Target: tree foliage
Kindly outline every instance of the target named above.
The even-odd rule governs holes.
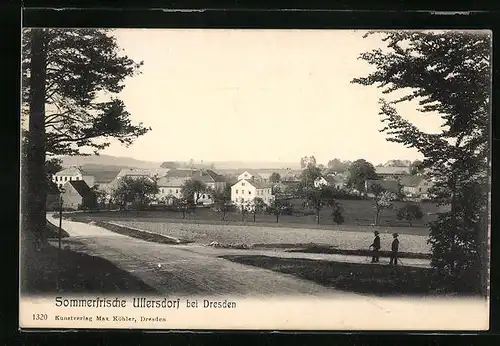
[[[317,161],[316,160],[315,156],[308,156],[310,157],[305,156],[301,158],[300,163],[301,168],[304,169],[311,166],[316,166]]]
[[[115,96],[124,89],[124,82],[126,78],[137,74],[142,63],[137,63],[128,57],[119,55],[119,48],[110,31],[102,29],[55,29],[27,29],[23,31],[22,90],[23,109],[27,110],[30,97],[31,87],[31,57],[32,43],[30,34],[32,30],[42,31],[43,66],[45,70],[45,90],[44,95],[45,109],[46,153],[52,155],[67,155],[86,154],[80,152],[80,148],[85,147],[92,148],[97,151],[110,146],[109,138],[114,138],[126,145],[130,144],[138,137],[150,130],[139,124],[133,125],[123,102]]]
[[[259,197],[255,197],[250,203],[248,207],[250,211],[253,215],[253,221],[256,222],[256,214],[258,214],[264,212],[266,208],[266,205],[263,199]]]
[[[275,172],[273,172],[270,177],[269,180],[272,183],[279,183],[281,181],[281,177],[279,173]]]
[[[380,103],[382,120],[385,125],[382,129],[388,136],[387,140],[417,149],[424,155],[423,166],[429,169],[429,174],[433,179],[433,199],[441,205],[450,205],[450,211],[438,214],[437,220],[430,224],[430,243],[432,247],[432,266],[458,283],[464,284],[474,282],[476,289],[480,287],[483,294],[487,292],[487,271],[489,260],[488,248],[487,207],[489,160],[489,148],[488,143],[491,82],[491,33],[475,31],[451,32],[400,31],[396,32],[370,33],[370,35],[380,34],[388,49],[377,49],[361,54],[360,58],[377,68],[374,72],[365,77],[353,79],[354,83],[379,86],[385,95],[398,91],[398,98],[391,101],[382,99]],[[426,133],[400,115],[396,108],[397,104],[408,101],[416,101],[422,113],[430,117],[440,117],[444,129],[438,133]]]
[[[410,166],[410,175],[422,174],[424,171],[424,169],[423,162],[419,160],[416,160],[412,162]]]
[[[299,177],[300,181],[298,185],[298,194],[304,196],[307,190],[314,189],[314,182],[317,178],[321,176],[321,171],[317,166],[313,166],[312,165],[308,166],[304,169]]]
[[[113,192],[113,200],[123,209],[129,205],[132,209],[141,209],[149,206],[154,199],[157,193],[158,195],[159,189],[156,183],[152,180],[146,177],[135,178],[124,176],[120,181],[117,187]]]
[[[292,206],[290,202],[284,195],[279,193],[275,193],[273,198],[268,209],[272,214],[276,216],[276,223],[280,222],[279,221],[279,217],[284,214],[285,214],[292,209]]]
[[[349,163],[345,161],[342,161],[336,157],[328,162],[327,166],[330,170],[338,173],[342,173],[346,171],[349,167]]]
[[[343,220],[340,207],[336,200],[336,191],[334,188],[327,186],[321,186],[318,188],[312,188],[305,191],[305,206],[313,209],[316,213],[316,221],[318,225],[320,222],[320,211],[325,207],[332,207],[332,215],[335,215],[334,221],[342,224]]]
[[[231,200],[231,190],[230,185],[226,185],[225,189],[217,189],[211,192],[214,203],[212,208],[215,212],[220,214],[222,221],[226,221],[226,217],[227,213],[234,207]]]
[[[377,178],[374,166],[366,160],[362,159],[358,159],[351,164],[348,170],[348,178],[346,184],[348,187],[353,188],[359,191],[363,191],[364,189],[366,179],[367,180],[372,180]]]
[[[397,195],[391,192],[384,189],[380,184],[376,183],[372,183],[368,190],[372,192],[374,196],[373,201],[373,206],[375,210],[375,221],[374,223],[377,227],[379,223],[379,218],[380,212],[384,209],[393,209],[394,207],[393,201],[397,200]]]
[[[183,198],[187,200],[196,205],[204,192],[208,191],[206,184],[198,180],[194,179],[185,182],[182,187],[181,191]]]
[[[418,220],[422,219],[423,215],[423,213],[419,205],[414,203],[406,203],[405,205],[398,209],[397,214],[398,221],[399,220],[404,220],[408,221],[410,227],[412,227],[412,224],[413,220]]]

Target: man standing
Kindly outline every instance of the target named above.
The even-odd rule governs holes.
[[[377,231],[374,232],[375,237],[373,242],[370,246],[370,248],[373,248],[372,255],[372,259],[371,263],[378,263],[379,261],[379,251],[381,246],[380,245],[380,241],[379,232]]]
[[[399,242],[398,237],[398,233],[393,233],[393,237],[394,239],[392,243],[391,248],[390,265],[397,265],[398,258]]]

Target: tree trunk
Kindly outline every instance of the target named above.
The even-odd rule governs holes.
[[[46,243],[44,235],[46,224],[46,217],[47,177],[45,171],[46,148],[45,119],[46,50],[45,35],[44,30],[40,29],[31,29],[31,64],[29,112],[29,129],[26,172],[27,184],[27,195],[23,199],[24,209],[26,213],[26,231],[31,234],[33,240],[43,247]]]
[[[375,226],[378,226],[379,220],[379,215],[380,209],[377,208],[376,210],[375,221]]]
[[[316,222],[317,220],[317,225],[321,224],[320,223],[320,211],[321,210],[317,209],[316,220],[317,218]]]
[[[279,214],[276,214],[276,223],[280,222],[279,221]]]
[[[254,224],[256,221],[256,215],[254,212],[253,217]]]

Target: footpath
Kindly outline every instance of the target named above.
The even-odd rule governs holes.
[[[174,245],[164,245],[165,246],[174,247],[202,255],[215,257],[224,256],[250,255],[298,259],[318,260],[337,262],[367,264],[371,264],[371,257],[366,256],[335,254],[312,253],[294,252],[287,252],[282,249],[235,249],[220,247],[213,247],[206,244],[196,244]],[[63,228],[72,238],[105,237],[129,237],[91,224],[63,220]],[[430,267],[430,260],[426,259],[415,259],[405,258],[398,261],[398,266],[417,267],[426,268]],[[389,265],[389,258],[381,257],[379,263],[372,265]],[[47,218],[51,223],[56,224],[55,219],[48,213]],[[137,229],[139,232],[149,232],[141,230]]]

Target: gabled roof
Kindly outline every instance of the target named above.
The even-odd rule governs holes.
[[[400,189],[398,182],[394,180],[387,180],[389,181],[381,180],[366,180],[365,185],[367,192],[372,192],[372,188],[371,187],[375,184],[379,185],[384,189],[389,192],[398,193]]]
[[[206,173],[216,182],[226,182],[225,177],[211,170],[207,170]]]
[[[376,174],[387,175],[409,175],[409,167],[394,167],[390,166],[392,167],[375,167]]]
[[[258,175],[258,173],[250,170],[246,170],[241,173],[237,175],[239,176],[245,174],[243,173],[248,173],[252,176],[254,177]]]
[[[70,176],[85,175],[85,173],[81,168],[76,166],[72,166],[72,167],[67,168],[55,173],[55,176]]]
[[[187,181],[191,179],[186,177],[182,178],[176,178],[164,177],[159,179],[157,183],[158,187],[182,187],[185,183]]]
[[[177,177],[175,178],[186,177],[190,177],[194,174],[198,172],[198,170],[194,169],[193,170],[189,169],[170,169],[166,174],[167,177],[171,177],[172,178]]]
[[[233,186],[243,181],[253,186],[257,189],[261,189],[272,188],[273,185],[265,182],[251,180],[249,179],[243,179],[237,182],[238,183],[233,184]]]
[[[78,193],[80,196],[85,198],[88,197],[92,197],[93,193],[89,186],[87,185],[85,181],[81,180],[72,180],[74,181],[69,181],[64,185],[68,184],[72,186]]]
[[[161,177],[166,175],[168,171],[168,169],[159,168],[157,169],[143,169],[129,168],[125,168],[127,169],[123,169],[118,173],[117,177],[130,176],[143,176],[152,177],[156,176]]]

